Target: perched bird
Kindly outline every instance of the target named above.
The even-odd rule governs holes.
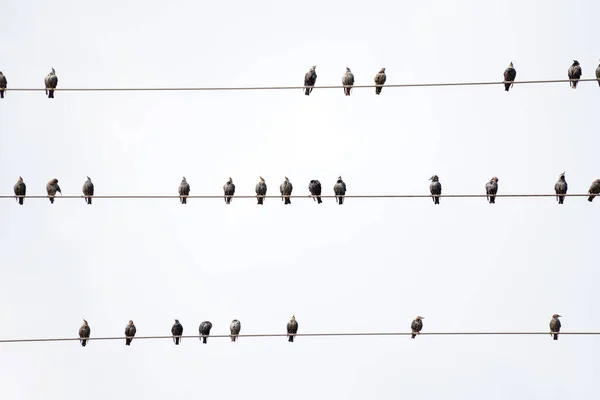
[[[23,197],[17,197],[20,196],[25,196],[26,194],[26,186],[23,180],[20,176],[17,182],[14,186],[14,191],[16,200],[18,201],[20,205],[23,205],[24,199]]]
[[[562,317],[562,316],[558,314],[553,314],[552,318],[549,324],[551,335],[552,336],[553,334],[553,340],[558,340],[558,334],[560,331],[561,327],[561,323],[559,319],[557,318]]]
[[[231,338],[232,342],[235,342],[240,332],[241,328],[241,323],[239,320],[235,319],[231,322],[230,329]]]
[[[436,196],[441,195],[442,191],[442,187],[440,181],[439,183],[439,178],[437,175],[433,175],[429,180],[433,181],[430,185],[430,193],[431,193],[434,204],[440,204],[440,198]]]
[[[57,192],[62,194],[61,190],[58,184],[58,178],[57,180],[56,178],[49,181],[46,186],[46,190],[50,201],[53,205],[54,201],[54,196],[55,196]]]
[[[342,78],[342,84],[345,86],[351,86],[349,87],[344,87],[344,92],[346,96],[350,96],[351,90],[354,83],[354,76],[351,71],[350,68],[346,67],[346,71]]]
[[[573,60],[573,64],[571,66],[568,70],[568,76],[571,81],[570,84],[572,88],[572,89],[576,89],[578,81],[580,78],[582,74],[582,70],[580,65],[578,61],[577,60]]]
[[[199,332],[202,337],[203,343],[206,344],[207,342],[207,338],[210,334],[210,331],[212,327],[212,323],[208,321],[204,321],[200,324],[199,328]]]
[[[3,90],[7,88],[7,80],[3,73],[0,70],[0,98],[4,98],[4,94],[5,90]]]
[[[180,196],[180,200],[181,204],[187,204],[187,196],[189,196],[190,190],[190,186],[187,182],[186,178],[184,177],[183,177],[178,189],[179,194]]]
[[[136,328],[132,320],[131,319],[125,329],[126,343],[127,346],[131,346],[130,345],[136,333]]]
[[[508,67],[504,72],[504,79],[505,91],[507,91],[508,92],[510,88],[514,85],[514,81],[516,77],[516,71],[513,66],[514,65],[511,61]]]
[[[266,196],[267,192],[267,186],[264,179],[261,177],[259,177],[259,181],[256,186],[255,189],[257,196],[257,204],[262,205],[263,205],[264,199],[264,198],[259,196]]]
[[[591,202],[592,202],[595,196],[595,195],[600,194],[600,179],[595,179],[597,180],[593,181],[590,187],[588,193],[591,195],[588,197],[588,201]]]
[[[175,345],[179,345],[180,343],[181,336],[183,335],[183,327],[180,323],[178,319],[175,319],[171,331]]]
[[[90,177],[88,176],[86,181],[83,186],[82,190],[85,197],[84,199],[88,205],[92,205],[92,197],[94,194],[94,185],[92,182]]]
[[[229,177],[229,179],[223,187],[225,198],[225,202],[226,204],[230,204],[232,197],[230,196],[233,196],[235,192],[235,185],[234,185],[231,177]]]
[[[343,181],[341,177],[342,176],[339,176],[336,183],[333,188],[334,192],[334,193],[337,197],[336,198],[336,202],[340,205],[342,205],[344,201],[344,197],[346,192],[346,185]]]
[[[566,194],[568,189],[568,187],[567,183],[565,179],[565,172],[564,172],[559,175],[559,180],[556,182],[555,187],[556,199],[558,200],[559,204],[563,204],[565,198],[564,194]]]
[[[490,181],[486,183],[485,187],[487,196],[487,198],[490,204],[495,204],[495,198],[498,191],[498,178],[494,176],[495,177],[492,177]]]
[[[598,79],[598,83],[600,87],[600,64],[599,64],[595,72],[596,78]],[[1,81],[1,77],[0,79]],[[4,87],[6,87],[5,85]]]
[[[79,330],[79,336],[82,348],[86,346],[87,340],[85,339],[89,339],[91,331],[87,321],[84,319],[82,325]]]
[[[382,88],[386,81],[386,79],[385,68],[381,68],[374,78],[375,84],[377,85],[375,89],[375,91],[376,95],[380,95]]]
[[[322,191],[321,183],[317,180],[310,180],[308,188],[311,194],[311,196],[314,196],[313,199],[315,202],[316,200],[318,204],[322,204],[322,200],[320,196]]]
[[[317,79],[316,69],[316,65],[311,67],[309,71],[305,74],[304,82],[305,90],[305,96],[309,96],[312,91]]]
[[[282,197],[282,201],[284,201],[284,204],[291,204],[291,199],[285,196],[291,196],[293,190],[293,186],[287,177],[286,176],[284,181],[280,186],[280,192]]]
[[[56,76],[54,68],[52,68],[52,70],[45,78],[45,83],[46,93],[48,96],[48,98],[54,98],[54,90],[57,86],[58,81],[58,77]]]
[[[298,330],[298,324],[295,318],[295,316],[292,316],[290,321],[288,322],[287,327],[287,331],[289,339],[288,338],[289,343],[294,341],[294,335],[297,334]]]
[[[424,319],[424,317],[420,316],[418,316],[412,321],[411,326],[411,330],[412,332],[411,339],[415,338],[417,334],[419,334],[423,327],[423,323],[422,319]]]

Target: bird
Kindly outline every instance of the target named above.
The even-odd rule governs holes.
[[[184,175],[179,186],[178,191],[180,196],[180,200],[181,204],[187,204],[187,196],[189,196],[190,190],[190,186],[187,182],[187,181]]]
[[[56,76],[54,68],[52,68],[52,70],[45,78],[45,83],[46,93],[48,96],[48,98],[54,98],[54,90],[57,86],[58,81],[58,77]]]
[[[344,87],[344,92],[346,96],[350,96],[351,90],[354,83],[354,76],[351,71],[350,68],[346,67],[346,71],[342,78],[342,84],[345,86],[350,86],[348,87]]]
[[[551,335],[552,337],[553,335],[553,340],[558,340],[558,334],[560,331],[561,327],[561,323],[559,319],[557,318],[562,317],[562,316],[558,314],[553,314],[552,318],[549,324]]]
[[[180,323],[178,319],[174,319],[174,324],[172,327],[171,332],[173,336],[173,340],[175,345],[179,345],[180,343],[181,336],[183,335],[183,327]]]
[[[86,346],[87,340],[85,339],[89,339],[91,331],[87,321],[83,318],[83,323],[79,329],[79,336],[82,348]]]
[[[598,83],[600,87],[600,64],[599,64],[595,72],[596,78],[598,79]],[[0,80],[1,82],[1,78],[0,76]],[[1,76],[1,71],[0,74]],[[6,87],[5,85],[4,87]]]
[[[125,344],[129,347],[136,333],[136,328],[132,320],[131,319],[125,329],[126,342]]]
[[[262,205],[263,205],[264,199],[264,198],[260,196],[266,196],[267,192],[267,186],[264,179],[260,176],[259,177],[259,181],[256,185],[255,189],[257,196],[257,204]]]
[[[240,332],[241,328],[241,323],[239,320],[235,319],[231,322],[230,328],[231,338],[231,342],[235,342]]]
[[[311,180],[309,183],[308,189],[313,197],[313,200],[320,204],[322,203],[322,200],[320,196],[322,191],[321,183],[317,180]]]
[[[568,189],[568,185],[565,179],[565,172],[564,172],[559,175],[559,180],[557,181],[555,185],[556,199],[557,199],[559,204],[563,204],[565,198],[564,194],[566,194]]]
[[[287,325],[288,341],[293,343],[294,339],[294,335],[297,334],[298,328],[298,324],[294,316],[293,315]]]
[[[47,183],[46,188],[47,193],[49,197],[49,199],[52,204],[54,203],[54,196],[55,196],[57,192],[62,194],[61,190],[58,184],[58,179],[54,178]]]
[[[422,319],[424,319],[424,317],[420,316],[418,316],[412,321],[411,326],[412,335],[411,333],[411,339],[415,338],[417,334],[419,334],[423,327],[423,323]]]
[[[14,186],[15,199],[19,202],[20,205],[23,205],[24,199],[23,197],[17,197],[20,196],[25,196],[26,194],[26,186],[24,182],[23,181],[22,177],[19,176],[17,183]]]
[[[0,71],[0,98],[4,98],[4,94],[5,90],[3,90],[7,88],[7,80],[4,74]]]
[[[309,96],[313,89],[316,82],[317,77],[316,70],[316,65],[311,67],[309,71],[305,74],[304,82],[305,90],[305,96]]]
[[[225,199],[225,204],[230,204],[233,194],[234,196],[235,190],[235,185],[234,185],[231,177],[229,177],[229,179],[223,187]]]
[[[386,79],[385,68],[381,68],[374,78],[375,84],[377,85],[375,89],[375,91],[376,95],[380,95],[382,88],[386,81]]]
[[[284,204],[291,204],[291,199],[286,196],[291,196],[293,190],[293,186],[287,177],[286,176],[284,182],[281,183],[280,188],[280,192],[282,197],[282,201],[284,201]]]
[[[346,185],[343,181],[341,177],[342,176],[339,176],[336,183],[333,188],[334,192],[336,196],[336,202],[340,205],[342,205],[344,201],[344,197],[346,192]]]
[[[87,179],[84,184],[82,190],[85,197],[84,199],[88,205],[92,205],[92,197],[94,194],[94,185],[92,182],[90,177],[88,175]]]
[[[595,195],[600,194],[600,179],[597,179],[593,181],[589,189],[588,194],[590,194],[589,198],[588,196],[588,201],[591,202],[592,202],[595,196]]]
[[[441,195],[442,191],[442,187],[440,182],[439,181],[439,177],[436,175],[434,175],[430,178],[428,179],[432,181],[430,185],[430,193],[431,193],[434,204],[440,204],[440,198],[436,196]]]
[[[212,323],[208,321],[203,321],[199,326],[199,332],[202,337],[203,343],[206,344],[207,342],[207,338],[210,334],[210,331],[212,327]]]
[[[498,191],[498,178],[494,176],[495,177],[492,177],[490,181],[486,183],[485,187],[487,196],[487,198],[490,204],[495,204],[495,201],[496,195]]]
[[[505,91],[507,91],[508,92],[510,88],[514,85],[514,81],[516,77],[516,71],[514,67],[512,62],[511,61],[509,65],[504,72],[504,79]]]
[[[572,88],[572,89],[576,89],[578,81],[580,78],[582,74],[582,69],[578,61],[573,59],[573,63],[568,70],[568,76],[571,81],[570,84]]]

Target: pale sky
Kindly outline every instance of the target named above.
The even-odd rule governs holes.
[[[437,207],[428,199],[349,199],[340,208],[332,198],[319,205],[308,199],[292,199],[291,207],[269,198],[261,208],[254,199],[234,199],[229,207],[220,199],[190,199],[185,207],[176,199],[96,199],[90,207],[81,199],[58,199],[51,205],[48,199],[0,200],[0,338],[75,337],[84,317],[96,336],[121,336],[129,319],[135,321],[138,336],[169,334],[174,317],[182,322],[185,334],[197,334],[200,321],[211,320],[214,334],[228,334],[231,319],[241,319],[243,333],[283,333],[290,316],[296,315],[300,333],[408,331],[415,315],[425,316],[423,331],[547,331],[552,313],[562,314],[563,331],[600,331],[597,257],[595,249],[600,202],[569,196],[562,207],[552,198],[500,198],[491,206],[482,198],[443,198]],[[384,88],[380,97],[371,89],[356,89],[346,98],[342,89],[315,89],[309,98],[301,90],[232,92],[56,92],[52,101],[41,92],[8,92],[0,102],[0,194],[11,195],[19,175],[25,180],[28,195],[45,195],[45,183],[57,177],[64,195],[79,195],[87,175],[93,179],[97,195],[151,194],[175,195],[182,176],[187,177],[193,195],[218,195],[230,175],[240,194],[251,195],[261,175],[273,196],[286,175],[294,186],[294,195],[308,194],[308,181],[319,178],[327,195],[341,174],[351,194],[428,194],[429,177],[438,174],[445,194],[484,193],[484,185],[493,175],[499,178],[499,193],[551,193],[559,174],[565,170],[570,193],[585,193],[597,177],[600,121],[596,115],[600,89],[596,82],[582,82],[575,91],[567,83],[517,85],[507,94],[502,86],[415,88]],[[54,66],[61,88],[300,85],[309,67],[317,64],[317,85],[339,85],[346,66],[352,68],[357,84],[371,84],[379,68],[386,67],[387,84],[502,80],[503,70],[513,61],[518,80],[565,79],[573,58],[581,62],[584,78],[592,78],[599,61],[597,2],[520,1],[384,1],[276,2],[112,1],[0,1],[0,68],[12,88],[38,88]],[[301,337],[292,344],[285,338],[208,339],[208,345],[186,338],[178,348],[169,340],[92,341],[83,349],[78,342],[0,344],[0,398],[8,400],[51,399],[330,399],[590,399],[597,396],[599,336],[563,336],[556,342],[544,336]]]

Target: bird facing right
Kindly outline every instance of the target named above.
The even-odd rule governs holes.
[[[344,201],[345,197],[344,198],[346,191],[346,185],[343,180],[341,176],[339,176],[333,189],[336,196],[336,202],[340,205],[342,205]]]
[[[352,87],[354,83],[354,76],[351,71],[350,68],[346,67],[346,71],[342,79],[342,85],[347,86],[349,87],[344,87],[344,92],[346,96],[350,96]]]
[[[126,342],[125,344],[129,347],[136,333],[136,328],[132,320],[131,319],[125,329]]]
[[[89,326],[87,321],[84,319],[82,325],[79,330],[79,336],[82,348],[83,347],[85,347],[87,343],[87,339],[89,339],[91,332],[91,330]]]
[[[440,204],[440,198],[436,196],[441,195],[442,191],[442,187],[440,182],[439,181],[439,177],[436,175],[434,175],[428,179],[432,181],[430,185],[430,193],[431,193],[434,204]]]
[[[239,334],[241,330],[241,323],[239,320],[235,319],[231,322],[230,327],[230,331],[231,341],[234,342],[236,341]]]
[[[92,205],[92,197],[94,194],[94,185],[92,182],[90,177],[88,176],[86,181],[85,181],[83,186],[82,191],[84,195],[84,199],[88,205]]]
[[[280,192],[285,205],[290,204],[291,204],[291,198],[288,196],[291,196],[293,190],[293,186],[289,180],[288,177],[283,177],[285,178],[284,182],[281,183],[280,188]]]
[[[46,188],[47,193],[49,197],[50,202],[53,204],[54,202],[54,198],[57,192],[62,194],[60,187],[58,184],[58,179],[54,178],[47,183]]]
[[[560,331],[561,327],[561,323],[559,319],[557,318],[562,317],[562,316],[558,314],[553,314],[552,318],[549,324],[551,335],[552,336],[553,334],[553,340],[558,340],[558,334]]]
[[[26,186],[23,180],[20,176],[17,182],[14,186],[14,191],[16,200],[18,201],[20,205],[23,205],[24,199],[23,197],[17,197],[20,196],[25,196],[26,194]]]
[[[508,67],[504,72],[505,90],[506,91],[508,92],[511,87],[513,87],[514,83],[513,83],[516,77],[516,71],[513,66],[514,65],[511,61]]]
[[[183,334],[183,327],[180,323],[178,319],[174,319],[174,324],[172,327],[171,332],[173,336],[173,340],[175,345],[179,345],[180,343],[181,337]]]
[[[568,70],[568,76],[571,81],[570,84],[572,88],[572,89],[576,89],[579,80],[582,74],[582,69],[578,61],[573,59],[573,63]]]
[[[494,176],[495,177],[492,177],[490,181],[485,184],[487,198],[490,204],[495,204],[495,199],[498,189],[498,178]]]
[[[5,90],[7,87],[7,80],[3,73],[0,70],[0,98],[4,98],[4,94]]]
[[[382,88],[385,83],[387,78],[385,72],[385,68],[381,68],[374,78],[374,79],[376,86],[375,91],[376,95],[380,95]]]
[[[322,191],[322,187],[320,181],[318,180],[311,180],[308,187],[309,191],[313,197],[313,200],[317,202],[317,204],[321,204],[322,202],[321,195]]]
[[[565,179],[565,172],[564,172],[559,175],[559,178],[555,185],[555,192],[557,196],[556,197],[558,204],[563,204],[564,202],[565,196],[563,196],[567,193],[568,187],[568,185]]]
[[[201,336],[201,340],[203,341],[203,345],[207,343],[207,338],[210,334],[210,331],[212,327],[212,323],[209,321],[203,321],[199,326],[199,332]]]
[[[294,339],[294,335],[297,334],[298,330],[298,324],[295,318],[295,316],[292,316],[290,321],[289,321],[287,325],[288,341],[293,343]]]
[[[233,182],[231,177],[229,177],[229,179],[223,187],[224,194],[225,198],[225,202],[226,204],[230,204],[232,197],[235,193],[235,186]]]
[[[52,71],[46,76],[44,81],[46,90],[46,94],[48,95],[48,98],[54,98],[54,90],[57,86],[58,81],[58,77],[56,76],[54,68],[52,68]]]
[[[316,70],[316,65],[311,67],[309,71],[305,74],[304,82],[305,90],[305,96],[309,96],[313,89],[315,85],[317,77]]]
[[[422,319],[424,319],[424,317],[420,316],[418,316],[412,321],[411,326],[411,339],[415,338],[417,334],[419,334],[423,327],[423,323]]]
[[[266,196],[267,192],[267,186],[265,181],[260,175],[259,177],[259,181],[256,185],[255,190],[257,197],[257,204],[259,205],[263,205],[264,203],[264,197],[261,196]]]
[[[190,189],[191,189],[189,184],[184,176],[182,179],[178,188],[178,192],[180,196],[180,200],[181,204],[187,204],[187,197],[188,197],[190,193]]]
[[[588,191],[589,196],[588,199],[589,202],[592,202],[595,196],[596,195],[600,194],[600,179],[597,179],[593,181]]]

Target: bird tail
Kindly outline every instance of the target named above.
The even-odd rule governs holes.
[[[576,89],[578,81],[573,81],[572,84],[572,89]]]
[[[4,98],[4,90],[0,90],[0,98]]]
[[[54,197],[50,197],[49,199],[52,204],[54,203]]]
[[[598,82],[598,83],[600,87],[600,79]]]
[[[321,197],[317,197],[317,203],[320,204],[322,203],[322,201]]]
[[[310,95],[310,88],[307,87],[305,90],[305,95],[308,96]]]
[[[506,91],[508,92],[511,86],[511,83],[505,83],[505,91]]]
[[[262,197],[257,197],[257,204],[262,205],[263,205],[263,201],[265,199]]]
[[[490,204],[495,204],[495,196],[490,196]]]
[[[54,90],[50,90],[48,96],[50,98],[54,98]]]
[[[130,338],[126,338],[126,345],[129,346],[130,346],[132,339]]]
[[[588,197],[588,201],[591,202],[592,202],[595,196],[596,195],[592,195]]]
[[[81,342],[82,347],[85,347],[86,346],[86,342],[87,342],[84,338]]]
[[[231,198],[232,197],[226,197],[225,200],[226,204],[230,204]]]
[[[19,197],[18,200],[20,205],[23,205],[24,199],[23,197]]]
[[[180,339],[181,338],[177,337],[175,339],[175,345],[179,345],[180,341]]]
[[[290,335],[288,341],[290,342],[294,342],[294,336],[292,335]]]
[[[234,335],[231,336],[231,341],[234,342],[236,341],[236,336]]]
[[[554,334],[553,340],[558,340],[558,334]]]
[[[412,339],[416,338],[416,333],[413,332],[411,336],[411,340]]]
[[[284,205],[285,204],[291,204],[291,199],[289,197],[285,197]]]
[[[344,89],[346,96],[350,96],[350,90],[352,89],[348,88],[344,88]]]
[[[92,203],[92,198],[90,197],[88,197],[87,201],[88,205],[91,205]]]
[[[434,196],[434,204],[440,204],[440,200],[439,200],[440,198],[436,196],[435,198]]]
[[[186,197],[182,196],[180,199],[181,204],[186,204],[187,202],[187,201]]]
[[[564,196],[559,196],[558,199],[559,204],[563,204],[564,200]]]
[[[205,336],[202,337],[203,343],[204,344],[208,343],[207,342],[207,337]]]
[[[381,91],[382,91],[382,87],[381,86],[377,86],[375,89],[375,91],[376,95],[380,95]]]
[[[342,205],[344,201],[344,198],[343,197],[339,197],[339,205]]]

